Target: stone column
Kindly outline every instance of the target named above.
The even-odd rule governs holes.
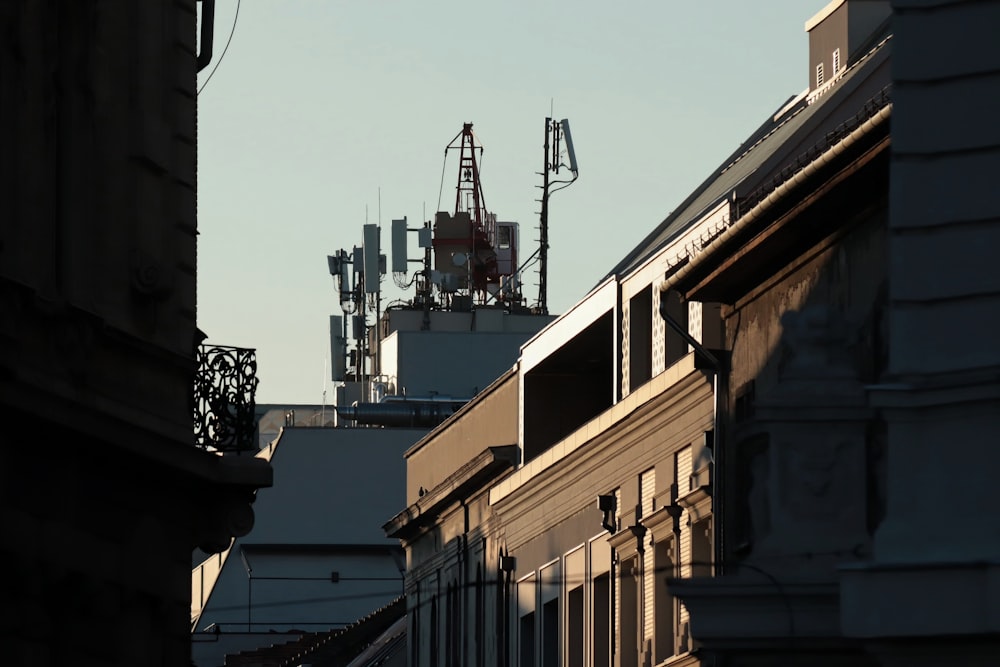
[[[994,514],[1000,503],[1000,337],[1000,271],[996,262],[1000,243],[1000,205],[995,184],[1000,165],[1000,50],[995,48],[995,26],[1000,24],[1000,1],[894,0],[892,157],[890,195],[890,354],[889,381],[871,389],[871,405],[883,411],[888,427],[887,513],[875,536],[874,560],[863,567],[845,570],[843,577],[843,625],[847,634],[867,638],[886,664],[972,665],[994,664],[1000,625],[1000,534]],[[913,659],[913,638],[922,638],[920,661]]]
[[[757,399],[753,420],[744,436],[759,437],[767,443],[751,463],[753,478],[749,501],[753,530],[739,561],[728,565],[726,577],[672,581],[671,588],[690,608],[693,633],[709,653],[723,654],[738,664],[753,664],[751,654],[785,665],[868,664],[856,640],[843,638],[840,621],[839,564],[858,559],[871,550],[867,519],[867,436],[872,414],[853,362],[847,353],[851,326],[832,308],[821,304],[782,317],[785,362],[778,385]]]

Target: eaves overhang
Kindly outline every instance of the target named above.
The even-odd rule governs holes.
[[[764,241],[780,229],[784,229],[807,208],[813,206],[836,188],[843,189],[845,181],[880,157],[888,155],[889,137],[889,121],[892,111],[888,87],[861,110],[867,116],[830,133],[825,142],[802,167],[776,187],[751,208],[732,220],[729,226],[698,253],[688,257],[660,285],[661,292],[676,288],[692,300],[731,302],[732,297],[727,291],[722,275],[738,263],[762,265],[760,252]],[[812,229],[812,232],[831,233],[833,228]],[[755,255],[748,252],[753,247]]]
[[[383,529],[388,537],[406,540],[411,539],[435,523],[442,511],[451,504],[465,499],[517,465],[519,458],[519,447],[515,444],[488,448],[462,466],[442,482],[425,493],[414,503],[384,524]]]

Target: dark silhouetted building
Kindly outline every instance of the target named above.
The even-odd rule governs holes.
[[[196,0],[164,2],[5,2],[0,9],[0,125],[4,137],[0,173],[0,421],[4,424],[0,462],[0,608],[4,629],[3,663],[13,665],[123,664],[190,665],[190,569],[193,548],[218,551],[252,527],[254,491],[270,483],[270,466],[252,457],[224,456],[196,445],[193,419],[202,334],[196,327],[197,155],[196,38],[198,13]]]

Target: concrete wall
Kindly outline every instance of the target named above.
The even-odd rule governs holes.
[[[382,372],[393,380],[397,394],[405,394],[413,398],[434,395],[468,399],[484,389],[516,363],[520,347],[534,332],[512,332],[502,333],[484,332],[398,331],[383,342]]]

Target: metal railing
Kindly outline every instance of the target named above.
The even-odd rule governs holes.
[[[255,394],[258,385],[255,349],[210,345],[200,345],[197,353],[198,367],[193,388],[194,402],[194,433],[196,445],[202,448],[227,453],[256,452],[255,433],[256,429]]]

